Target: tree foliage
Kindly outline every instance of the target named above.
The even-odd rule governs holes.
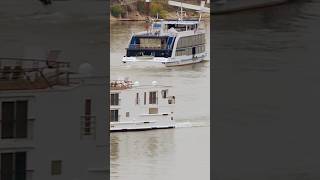
[[[122,6],[120,5],[115,5],[111,7],[111,15],[116,17],[120,17],[122,13],[123,15],[124,11],[124,10]]]

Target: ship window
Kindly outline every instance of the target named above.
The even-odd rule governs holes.
[[[110,95],[110,105],[117,105],[115,106],[119,105],[119,93],[113,93],[111,94]]]
[[[195,45],[199,44],[199,38],[200,36],[199,35],[195,35],[195,39],[194,44]]]
[[[192,55],[192,48],[188,48],[188,55]]]
[[[130,115],[130,113],[128,112],[126,112],[126,117],[129,117]]]
[[[26,179],[26,152],[17,152],[13,153],[9,152],[11,153],[1,153],[0,160],[1,158],[0,167],[0,179],[6,180],[7,179],[22,179],[20,180]]]
[[[144,92],[144,105],[146,105],[146,92]]]
[[[10,153],[1,153],[0,160],[1,158],[0,167],[0,179],[3,180],[19,179],[23,180],[26,179],[26,152],[17,152],[13,153],[9,152]]]
[[[185,53],[185,49],[178,49],[180,50],[176,50],[176,56],[183,56]]]
[[[119,120],[119,116],[118,112],[120,111],[116,110],[110,110],[110,122],[118,122]]]
[[[28,120],[28,101],[9,101],[7,102],[2,102],[1,117],[2,121],[1,122],[1,137],[2,139],[11,138],[27,138]]]
[[[162,90],[161,94],[162,92],[162,98],[167,98],[168,90]]]
[[[192,46],[192,42],[193,42],[191,38],[193,37],[191,36],[192,37],[187,37],[187,41],[186,46]]]
[[[55,160],[51,162],[51,175],[61,175],[62,173],[62,161],[60,160]]]
[[[158,114],[158,108],[149,108],[149,114]]]
[[[186,45],[187,46],[192,46],[192,41],[193,43],[192,38],[192,36],[188,36],[190,37],[186,37],[186,42],[187,40]]]
[[[156,38],[141,38],[140,41],[140,47],[143,48],[161,48],[162,41],[160,40],[162,39]]]
[[[149,104],[157,104],[157,92],[153,91],[155,92],[149,92]]]
[[[91,113],[91,99],[86,99],[85,102],[85,110],[84,125],[84,134],[86,135],[90,135],[91,133],[91,122],[92,118]]]
[[[139,93],[136,93],[136,103],[138,106],[139,102]]]

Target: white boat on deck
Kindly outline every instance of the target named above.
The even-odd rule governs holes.
[[[122,80],[124,81],[111,81],[110,86],[110,130],[113,131],[144,130],[171,128],[175,128],[175,121],[173,115],[173,110],[175,102],[175,97],[169,95],[170,86],[158,85],[156,81],[152,82],[152,85],[141,85],[137,82],[133,83],[130,81]]]
[[[151,23],[150,27],[146,31],[135,33],[133,33],[129,42],[128,48],[126,48],[126,55],[122,58],[122,62],[128,64],[136,64],[159,65],[168,67],[173,66],[192,64],[200,62],[207,56],[205,30],[202,26],[201,15],[199,19],[185,20],[183,18],[184,11],[182,10],[182,6],[188,8],[192,8],[182,3],[181,4],[180,18],[172,20],[157,20]],[[201,6],[196,6],[195,10],[200,10],[203,5]],[[168,4],[177,6],[178,4],[171,2]]]

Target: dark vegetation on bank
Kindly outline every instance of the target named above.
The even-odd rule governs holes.
[[[112,17],[116,18],[133,19],[143,19],[147,16],[149,15],[152,17],[167,18],[171,16],[175,15],[176,11],[179,8],[168,5],[167,0],[152,0],[150,3],[149,7],[150,7],[148,12],[147,3],[143,0],[115,0],[111,1],[111,13]],[[199,4],[199,0],[189,0],[184,2],[195,4]],[[195,12],[191,12],[191,16],[195,14]]]

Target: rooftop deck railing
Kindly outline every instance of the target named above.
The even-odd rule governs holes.
[[[96,116],[88,115],[84,115],[80,117],[80,123],[81,121],[80,128],[80,138],[82,139],[87,136],[89,136],[95,138],[96,138]]]
[[[56,85],[69,85],[69,74],[70,62],[54,61],[35,59],[11,58],[0,58],[0,90],[10,90],[33,89],[40,89],[49,88]]]
[[[130,81],[111,81],[110,84],[110,89],[113,90],[123,90],[127,89],[132,88],[133,83]]]

